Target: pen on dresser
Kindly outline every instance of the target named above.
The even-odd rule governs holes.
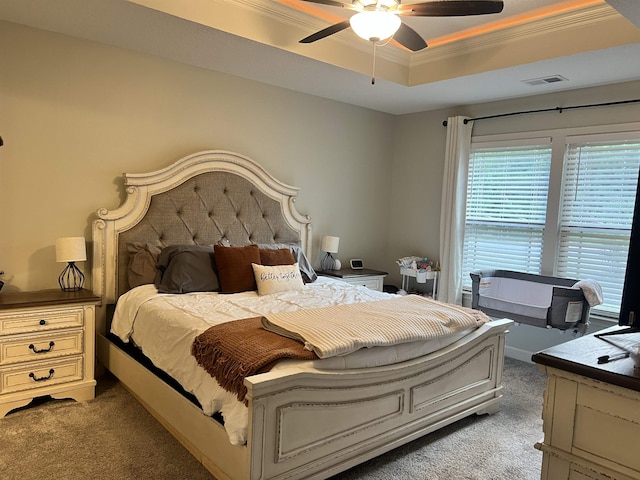
[[[606,355],[598,357],[598,364],[602,364],[625,358],[627,358],[630,356],[629,352],[625,352],[621,353],[612,355]]]

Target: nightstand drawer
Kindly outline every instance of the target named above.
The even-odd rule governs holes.
[[[383,291],[383,286],[384,276],[362,276],[360,277],[354,277],[342,278],[341,280],[354,285],[363,286],[372,289],[372,290]]]
[[[344,280],[349,283],[355,285],[363,286],[375,290],[382,291],[383,287],[383,278],[374,277],[376,278],[369,277],[365,277],[360,279],[352,279]]]
[[[324,271],[318,271],[317,273],[324,276],[333,277],[347,283],[354,285],[363,286],[373,290],[383,291],[384,283],[384,279],[388,272],[362,268],[364,269],[347,269]]]
[[[16,311],[0,314],[0,335],[4,335],[20,333],[26,333],[51,330],[55,329],[73,327],[81,327],[83,324],[83,308],[66,308],[46,309],[35,311],[32,309],[23,313]]]
[[[4,367],[0,369],[0,394],[4,394],[14,392],[33,389],[81,380],[83,379],[83,357],[81,356],[71,357],[61,360],[55,360],[43,362],[32,362],[31,364],[17,367]]]
[[[75,330],[56,333],[51,333],[38,335],[6,337],[3,341],[0,336],[0,365],[4,365],[45,359],[57,357],[81,354],[83,351],[83,329],[75,329]]]

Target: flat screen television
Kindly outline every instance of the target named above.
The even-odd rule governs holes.
[[[604,336],[628,333],[640,332],[640,188],[637,188],[632,226],[631,231],[624,285],[618,324],[627,328],[604,333],[596,336]]]

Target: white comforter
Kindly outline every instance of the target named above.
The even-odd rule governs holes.
[[[111,331],[125,342],[133,341],[156,366],[169,374],[198,399],[206,415],[221,412],[231,444],[238,445],[246,443],[248,420],[248,410],[233,394],[226,391],[202,368],[197,363],[191,352],[191,346],[196,336],[211,326],[233,320],[266,315],[277,312],[290,311],[388,299],[396,296],[349,284],[325,277],[319,277],[317,281],[304,287],[301,291],[285,292],[259,297],[255,291],[236,294],[196,293],[179,295],[161,294],[151,285],[137,287],[120,297],[112,320]],[[312,362],[295,362],[319,369],[361,368],[396,363],[440,349],[465,335],[470,330],[466,330],[425,342],[406,343],[389,347],[378,347],[363,349],[351,354]],[[275,369],[291,367],[292,361],[282,361]]]

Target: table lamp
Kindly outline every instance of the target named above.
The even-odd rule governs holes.
[[[324,236],[322,240],[321,250],[325,252],[325,256],[321,259],[321,266],[320,264],[322,270],[334,270],[340,268],[336,266],[337,260],[333,257],[332,253],[338,253],[339,237],[331,236]]]
[[[57,239],[55,244],[56,252],[56,262],[68,262],[58,279],[59,285],[63,291],[77,291],[83,288],[85,276],[75,264],[76,261],[86,261],[86,249],[84,237],[65,237]]]

